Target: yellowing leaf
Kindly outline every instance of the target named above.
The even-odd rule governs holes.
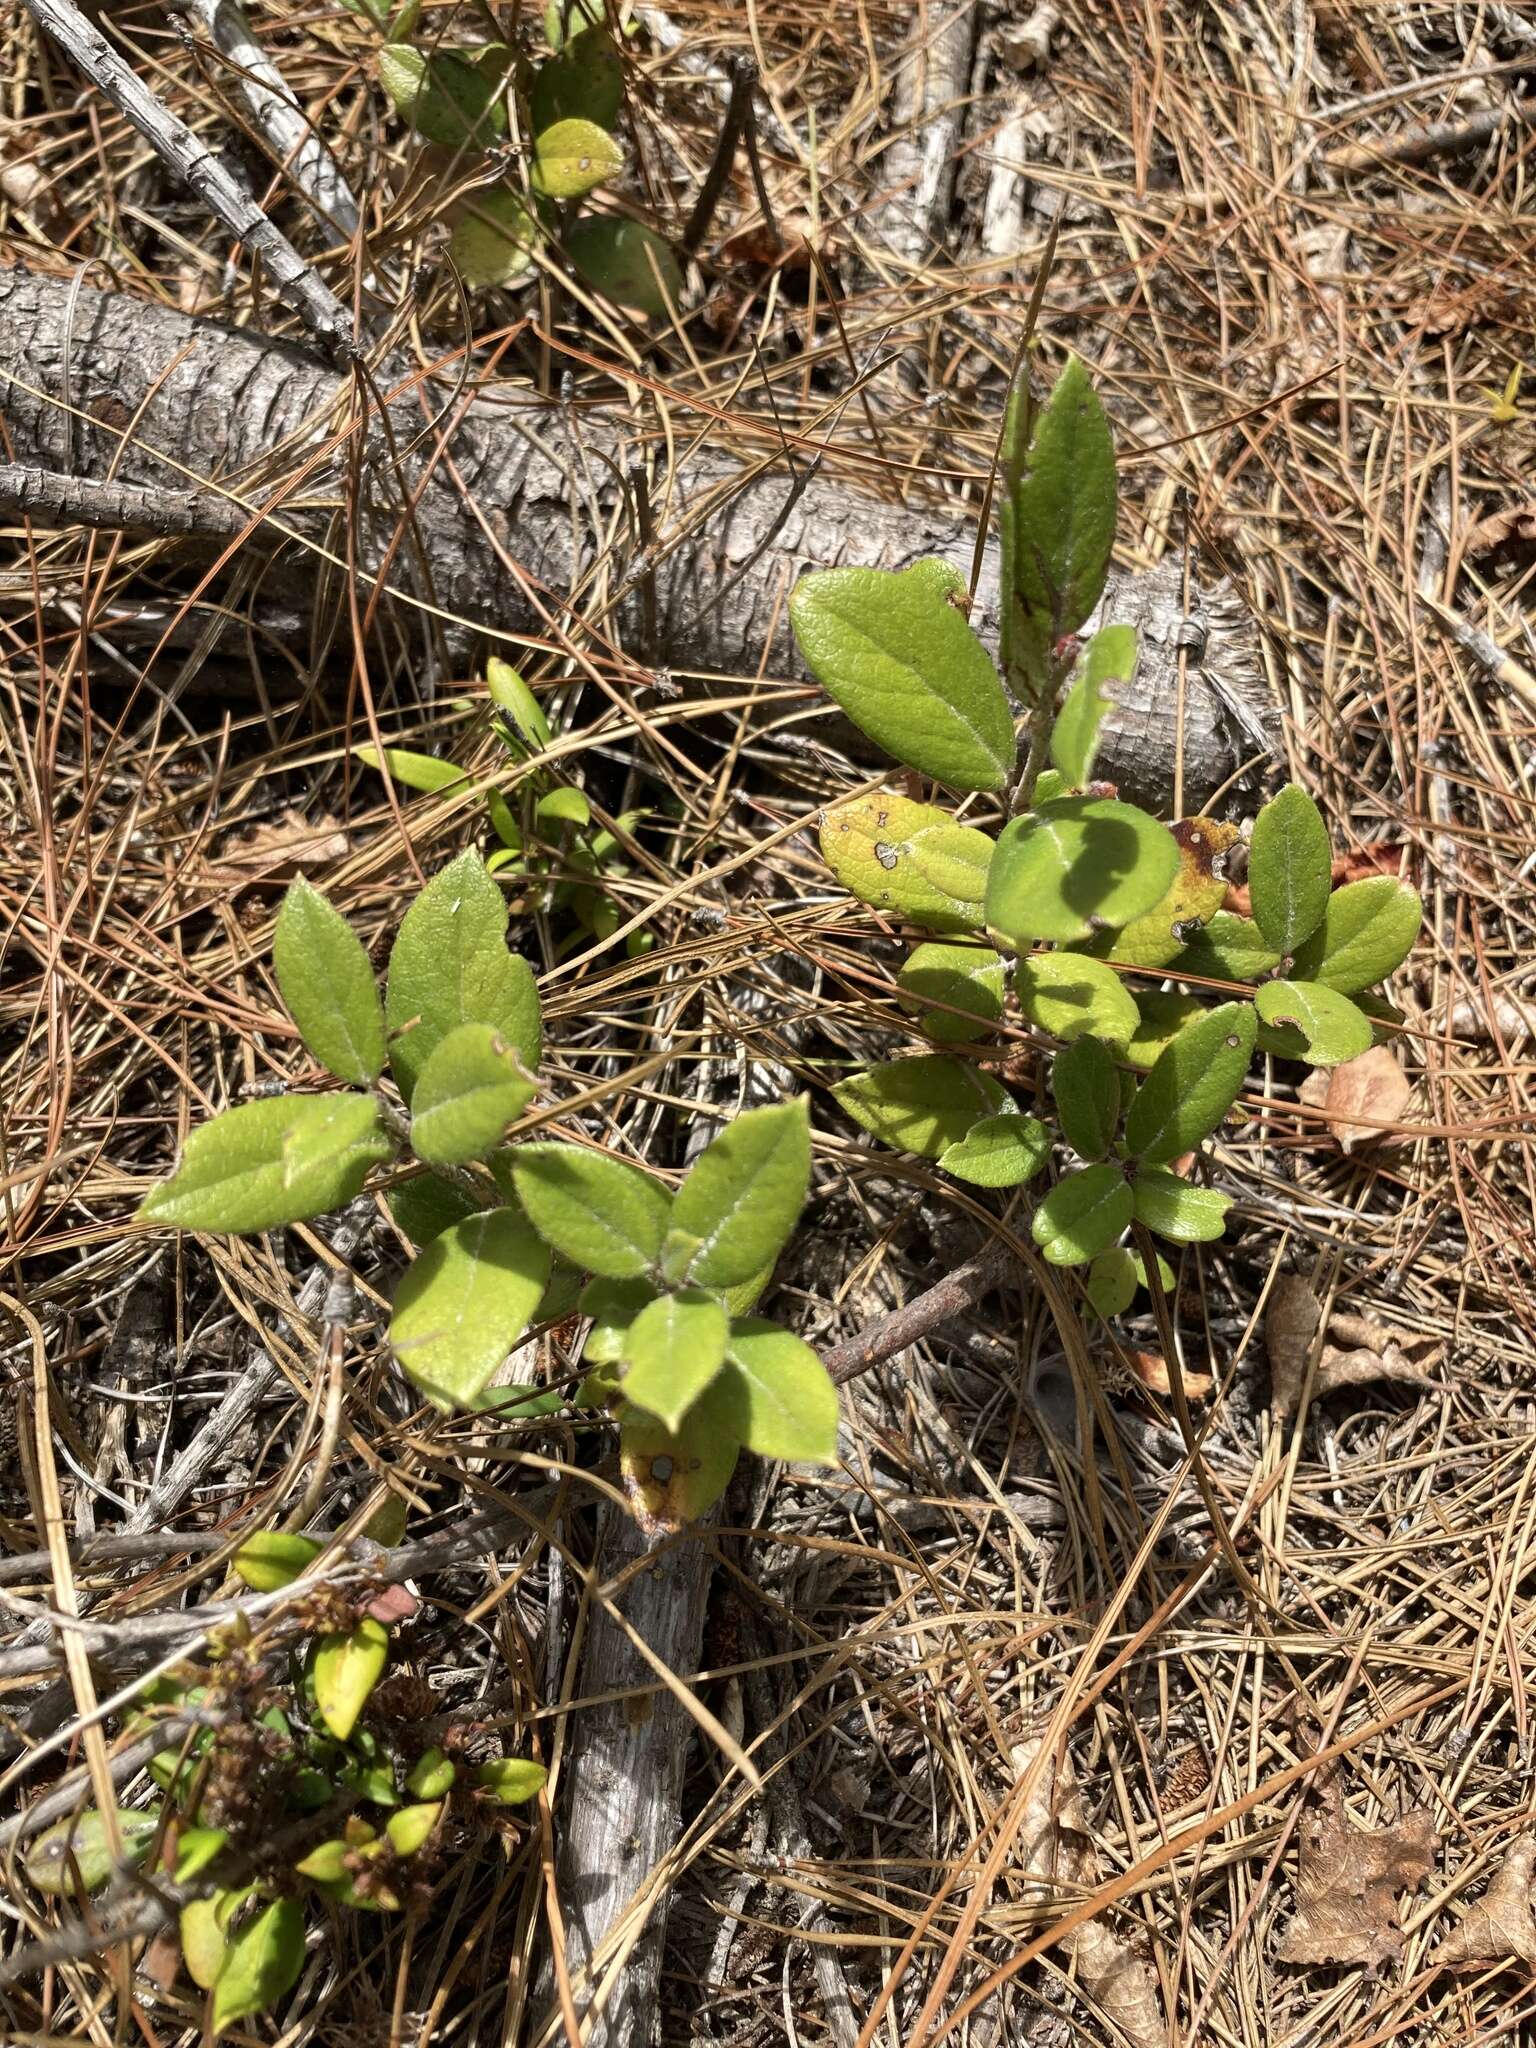
[[[957,824],[943,809],[880,792],[828,810],[820,830],[820,851],[838,881],[868,904],[936,932],[965,932],[980,927],[987,872],[994,850],[992,839],[977,829]]]
[[[1170,829],[1178,847],[1179,869],[1166,894],[1152,909],[1111,936],[1101,948],[1117,961],[1132,966],[1158,967],[1173,961],[1220,908],[1227,888],[1224,857],[1239,837],[1238,826],[1201,817],[1178,821]]]

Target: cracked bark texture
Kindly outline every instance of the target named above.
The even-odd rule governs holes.
[[[638,589],[639,555],[621,478],[653,445],[618,411],[558,406],[506,385],[479,396],[467,423],[444,411],[437,389],[392,403],[393,450],[374,411],[356,433],[324,452],[363,411],[359,386],[292,343],[16,268],[0,271],[0,400],[13,462],[76,477],[184,491],[216,480],[259,507],[308,461],[315,465],[275,515],[301,539],[261,538],[281,553],[282,574],[268,579],[286,601],[307,581],[317,618],[339,613],[339,574],[304,544],[319,541],[345,559],[349,517],[358,565],[408,600],[425,598],[458,621],[461,656],[478,626],[582,638],[594,606],[583,582],[606,556],[610,587],[626,593],[593,630],[634,663],[713,673],[800,675],[783,598],[803,570],[853,563],[896,569],[933,554],[970,565],[971,523],[941,508],[881,503],[833,475],[790,476],[784,463],[747,479],[732,456],[701,448],[648,485],[659,550],[653,557],[655,636],[648,646]],[[1274,728],[1252,620],[1234,594],[1220,590],[1192,600],[1184,716],[1186,808],[1196,808],[1255,748],[1254,729]],[[1169,556],[1152,577],[1116,577],[1102,611],[1142,627],[1142,662],[1115,718],[1099,771],[1144,803],[1166,805],[1171,782],[1181,619],[1182,558]],[[986,546],[973,619],[986,640],[996,639],[997,548]],[[355,516],[346,472],[361,442],[363,489]]]

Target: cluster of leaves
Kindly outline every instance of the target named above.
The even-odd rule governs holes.
[[[1032,1236],[1047,1262],[1088,1266],[1088,1299],[1106,1316],[1125,1309],[1146,1276],[1140,1257],[1120,1242],[1134,1223],[1176,1244],[1220,1237],[1229,1202],[1176,1169],[1232,1110],[1256,1050],[1326,1067],[1365,1052],[1388,1006],[1363,994],[1402,963],[1418,933],[1422,908],[1411,886],[1386,875],[1333,888],[1329,833],[1315,802],[1297,786],[1286,786],[1256,817],[1249,847],[1250,917],[1222,908],[1237,827],[1204,816],[1164,824],[1092,778],[1102,724],[1138,656],[1134,631],[1111,623],[1077,642],[1107,583],[1117,498],[1111,432],[1085,371],[1073,360],[1041,408],[1021,376],[1007,412],[1000,493],[1002,678],[970,623],[963,579],[948,563],[926,560],[899,572],[852,567],[804,576],[791,598],[791,620],[807,664],[853,722],[905,765],[955,790],[1004,795],[1008,820],[996,838],[937,806],[883,793],[832,808],[823,821],[821,849],[836,878],[868,904],[941,937],[916,945],[897,978],[901,1000],[931,1043],[974,1046],[1004,1023],[1010,972],[1018,1016],[1049,1054],[1054,1126],[1025,1111],[981,1059],[931,1051],[861,1068],[833,1089],[844,1110],[867,1131],[982,1188],[1013,1188],[1036,1178],[1063,1142],[1077,1158],[1032,1210]]]
[[[421,793],[471,792],[483,795],[487,820],[500,843],[485,861],[492,875],[511,869],[526,885],[521,907],[567,914],[572,926],[552,950],[554,960],[590,940],[606,940],[615,932],[624,916],[611,886],[630,871],[623,844],[647,814],[637,811],[622,813],[610,827],[596,825],[583,789],[541,765],[531,767],[518,783],[512,803],[492,785],[478,792],[465,772],[445,759],[403,748],[358,746],[357,759],[396,782]],[[491,727],[515,762],[532,763],[550,747],[553,735],[541,705],[516,668],[494,657],[487,662],[488,691],[495,710]],[[654,934],[642,925],[626,935],[626,951],[636,958],[654,948]],[[545,851],[559,837],[558,859]]]
[[[451,1811],[464,1818],[531,1800],[545,1783],[546,1769],[532,1760],[505,1756],[465,1767],[436,1747],[411,1746],[385,1721],[371,1727],[363,1715],[389,1661],[390,1629],[367,1612],[312,1637],[289,1663],[291,1683],[280,1691],[270,1685],[248,1721],[242,1711],[253,1662],[244,1644],[230,1645],[231,1680],[223,1682],[217,1661],[206,1680],[161,1679],[146,1693],[125,1731],[132,1737],[173,1724],[185,1732],[151,1756],[147,1770],[163,1795],[154,1809],[117,1809],[114,1830],[129,1863],[142,1864],[160,1845],[170,1877],[184,1895],[178,1926],[187,1974],[209,1995],[214,2033],[274,2006],[297,1981],[306,1951],[307,1897],[377,1913],[400,1911],[407,1889],[430,1868]],[[42,1833],[26,1857],[27,1876],[41,1892],[59,1895],[97,1892],[114,1874],[112,1831],[100,1809],[88,1808]],[[266,1531],[248,1538],[233,1560],[237,1574],[256,1591],[272,1591],[300,1579],[326,1546],[316,1538]],[[308,1835],[301,1853],[274,1854],[272,1842]]]
[[[645,1171],[584,1144],[508,1136],[538,1095],[543,1023],[531,966],[507,947],[508,904],[480,854],[467,851],[430,881],[406,913],[391,951],[382,1001],[363,943],[324,896],[303,880],[289,888],[274,933],[277,985],[310,1054],[349,1091],[256,1100],[230,1109],[190,1134],[178,1172],[142,1202],[141,1220],[206,1231],[249,1233],[281,1228],[341,1207],[387,1166],[394,1220],[420,1251],[397,1287],[389,1338],[405,1374],[439,1408],[537,1410],[561,1405],[551,1392],[488,1385],[528,1328],[577,1313],[589,1323],[576,1406],[616,1411],[625,1478],[640,1508],[658,1522],[686,1521],[720,1496],[743,1446],[773,1457],[829,1461],[835,1444],[836,1394],[815,1352],[790,1333],[750,1314],[805,1203],[811,1165],[807,1106],[800,1100],[743,1113],[703,1150],[675,1194]],[[409,1117],[399,1115],[384,1087],[386,1064]],[[416,1169],[400,1177],[401,1132]]]
[[[580,213],[582,200],[621,173],[625,158],[615,130],[624,98],[623,62],[600,0],[551,0],[542,17],[547,50],[536,64],[513,45],[497,42],[450,48],[434,37],[419,0],[408,0],[386,24],[370,3],[358,2],[384,35],[377,57],[378,80],[394,109],[423,145],[444,155],[444,169],[488,161],[491,176],[456,198],[450,254],[465,283],[472,288],[514,285],[534,268],[541,249],[557,245],[586,284],[615,303],[643,314],[663,316],[678,303],[682,275],[670,245],[646,226],[623,216]],[[505,167],[514,109],[522,158]]]

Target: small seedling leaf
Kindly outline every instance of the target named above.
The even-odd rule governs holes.
[[[313,1058],[339,1079],[364,1086],[379,1077],[385,1062],[384,1017],[373,970],[361,941],[325,897],[301,877],[287,891],[274,933],[274,967],[281,996]]]
[[[1032,1235],[1048,1263],[1073,1266],[1087,1262],[1109,1248],[1128,1226],[1132,1216],[1132,1193],[1119,1167],[1100,1163],[1065,1175],[1042,1201],[1031,1223]]]
[[[421,793],[436,794],[456,785],[468,785],[467,772],[455,764],[430,755],[395,747],[377,748],[370,744],[362,744],[355,749],[355,757],[376,772],[387,772],[392,780]]]
[[[1163,897],[1177,873],[1179,849],[1165,826],[1135,807],[1112,798],[1077,796],[1057,799],[1011,821],[1000,836],[989,871],[985,901],[986,925],[1014,950],[1026,951],[1036,939],[1068,942],[1085,938],[1101,927],[1121,927],[1154,906]]]
[[[313,1663],[313,1679],[317,1709],[329,1732],[339,1741],[348,1740],[388,1660],[389,1630],[380,1622],[366,1615],[352,1630],[327,1633],[316,1642]]]
[[[278,1228],[341,1208],[358,1195],[371,1165],[389,1156],[392,1146],[379,1129],[377,1105],[370,1096],[346,1094],[326,1096],[285,1096],[238,1105],[190,1132],[177,1173],[147,1196],[139,1209],[139,1220],[210,1232],[251,1233]]]
[[[1095,1036],[1081,1036],[1057,1054],[1053,1062],[1051,1080],[1062,1135],[1084,1160],[1099,1160],[1109,1152],[1118,1127],[1121,1101],[1120,1076],[1112,1052]]]
[[[534,191],[550,199],[565,200],[577,199],[618,174],[624,163],[623,150],[613,137],[589,119],[565,118],[542,130],[535,138],[531,183]]]
[[[389,1339],[407,1376],[434,1402],[445,1407],[468,1406],[515,1345],[537,1308],[548,1280],[550,1253],[526,1218],[515,1210],[500,1208],[476,1214],[436,1237],[417,1258],[398,1285]]]
[[[491,1023],[468,1023],[453,1028],[441,1038],[420,1069],[412,1097],[410,1135],[416,1157],[431,1165],[454,1165],[485,1157],[499,1145],[506,1129],[536,1093],[536,1084],[523,1073],[517,1052]]]
[[[750,1449],[765,1457],[829,1464],[835,1463],[838,1406],[836,1390],[819,1356],[797,1336],[762,1318],[744,1318],[731,1324],[723,1380],[724,1396],[733,1434]]]
[[[1021,1185],[1034,1177],[1044,1166],[1050,1153],[1050,1135],[1038,1120],[1011,1111],[977,1120],[960,1140],[946,1148],[939,1156],[940,1165],[955,1177],[977,1186],[1000,1188]]]
[[[595,290],[624,308],[652,317],[664,317],[679,304],[682,288],[681,270],[669,244],[641,223],[617,217],[595,216],[579,220],[567,235],[566,248],[579,274]]]
[[[296,1983],[303,1966],[305,1950],[303,1908],[296,1898],[283,1898],[273,1901],[233,1938],[213,1990],[212,2026],[215,2034],[239,2021],[270,2010]]]
[[[301,1577],[324,1547],[322,1543],[300,1534],[276,1530],[254,1532],[241,1543],[232,1560],[233,1569],[246,1585],[259,1592],[275,1591]]]
[[[1164,1049],[1138,1090],[1126,1118],[1125,1137],[1129,1154],[1151,1165],[1163,1164],[1192,1149],[1221,1122],[1241,1088],[1255,1044],[1257,1020],[1250,1004],[1236,1002],[1221,1005],[1191,1020]]]
[[[622,1392],[627,1400],[651,1413],[675,1431],[689,1409],[722,1369],[729,1325],[725,1309],[715,1297],[696,1288],[658,1298],[641,1309],[624,1335]]]
[[[1297,785],[1289,784],[1264,806],[1255,821],[1250,852],[1249,889],[1254,919],[1266,939],[1282,955],[1292,955],[1311,936],[1323,919],[1331,887],[1331,849],[1326,825],[1314,800]]]
[[[1050,746],[1051,758],[1066,788],[1082,789],[1090,779],[1101,726],[1116,700],[1109,686],[1128,682],[1134,674],[1137,655],[1136,629],[1126,626],[1106,626],[1093,635],[1082,654],[1078,671],[1052,729]],[[1036,802],[1042,800],[1037,785]]]
[[[389,1816],[384,1829],[385,1837],[396,1856],[406,1858],[418,1854],[432,1836],[442,1810],[441,1800],[434,1800],[403,1806]]]
[[[519,672],[505,661],[493,656],[487,660],[487,686],[492,701],[532,750],[541,751],[551,744],[551,728],[538,700]]]
[[[1160,1236],[1176,1242],[1201,1242],[1217,1240],[1223,1234],[1230,1199],[1208,1188],[1193,1186],[1174,1174],[1159,1168],[1142,1168],[1133,1186],[1135,1220]]]
[[[1024,1019],[1064,1044],[1090,1034],[1117,1050],[1123,1049],[1138,1027],[1139,1015],[1136,1003],[1115,970],[1102,961],[1076,951],[1027,954],[1019,960],[1014,981]]]
[[[856,726],[898,760],[960,791],[1001,789],[1014,763],[1016,744],[1012,713],[989,655],[960,611],[920,565],[900,572],[852,566],[817,572],[801,578],[790,599],[791,624],[809,669]]]
[[[916,947],[897,976],[903,1008],[919,1012],[920,1026],[929,1037],[940,1043],[968,1042],[984,1036],[1003,1014],[1005,971],[1001,958],[991,948],[927,943]]]
[[[839,805],[827,812],[820,833],[820,851],[837,880],[863,901],[916,925],[940,932],[964,932],[980,928],[987,875],[995,844],[983,831],[957,824],[941,809],[881,793]]]
[[[548,1772],[545,1766],[531,1759],[501,1758],[486,1761],[475,1767],[474,1783],[497,1804],[511,1806],[525,1803],[535,1797],[547,1782]]]
[[[672,1198],[659,1183],[627,1164],[597,1151],[562,1143],[542,1142],[519,1145],[513,1153],[512,1170],[517,1196],[540,1235],[576,1266],[617,1281],[636,1279],[656,1265],[672,1212]]]
[[[796,1226],[808,1192],[811,1158],[808,1104],[804,1098],[739,1114],[700,1156],[675,1197],[671,1219],[674,1230],[699,1240],[683,1271],[690,1284],[719,1292],[754,1277],[775,1259]]]
[[[1346,996],[1322,984],[1284,980],[1267,982],[1256,992],[1255,1003],[1266,1030],[1262,1034],[1264,1049],[1283,1057],[1298,1058],[1315,1067],[1336,1066],[1369,1050],[1373,1037],[1370,1019]]]
[[[958,1145],[979,1120],[1011,1112],[1014,1104],[1001,1085],[975,1067],[944,1055],[924,1055],[865,1067],[834,1087],[832,1092],[847,1114],[860,1126],[893,1147],[938,1160],[951,1146]]]
[[[412,1798],[418,1800],[440,1800],[448,1795],[456,1779],[457,1773],[456,1767],[440,1748],[430,1748],[414,1763],[406,1778],[405,1789]]]
[[[1328,897],[1321,925],[1295,953],[1295,977],[1345,994],[1354,995],[1386,979],[1409,955],[1422,923],[1422,904],[1416,891],[1407,883],[1385,875],[1346,884]]]
[[[581,1354],[584,1362],[593,1366],[616,1365],[624,1354],[624,1340],[629,1327],[637,1315],[656,1298],[656,1289],[644,1279],[617,1279],[600,1276],[587,1283],[580,1300],[580,1312],[592,1322]]]

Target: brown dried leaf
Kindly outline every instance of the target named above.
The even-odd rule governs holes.
[[[1017,1836],[1022,1873],[1037,1880],[1025,1893],[1060,1908],[1073,1902],[1074,1895],[1092,1890],[1101,1877],[1068,1753],[1053,1748],[1036,1783]],[[1062,1948],[1074,1958],[1083,1988],[1133,2048],[1165,2048],[1167,2037],[1156,1973],[1140,1951],[1103,1920],[1095,1918],[1063,1938]],[[1034,1763],[1043,1745],[1040,1737],[1012,1749],[1013,1762],[1020,1776]]]
[[[1276,1953],[1281,1961],[1303,1964],[1362,1965],[1374,1975],[1400,1952],[1403,1938],[1397,1908],[1398,1895],[1417,1886],[1432,1867],[1441,1840],[1427,1811],[1415,1808],[1395,1822],[1372,1829],[1360,1828],[1345,1814],[1336,1776],[1325,1782],[1301,1823],[1296,1913]]]
[[[1310,1277],[1299,1273],[1280,1273],[1272,1284],[1266,1308],[1265,1337],[1272,1378],[1272,1405],[1280,1418],[1293,1414],[1299,1404],[1309,1353],[1321,1321],[1321,1305]]]
[[[1502,1865],[1482,1899],[1471,1906],[1431,1959],[1432,1968],[1518,1959],[1536,1971],[1536,1915],[1533,1911],[1532,1887],[1536,1872],[1536,1836],[1526,1835],[1510,1845]]]
[[[1159,1353],[1127,1349],[1124,1355],[1141,1383],[1161,1396],[1171,1396],[1170,1380],[1165,1357]],[[1215,1384],[1212,1376],[1185,1371],[1182,1375],[1184,1390],[1190,1402],[1208,1398]]]
[[[1331,1132],[1346,1155],[1359,1146],[1381,1142],[1395,1135],[1383,1126],[1399,1123],[1413,1089],[1392,1048],[1381,1044],[1333,1068],[1314,1070],[1298,1091],[1300,1099],[1310,1107],[1321,1108]]]
[[[1525,544],[1536,542],[1536,500],[1529,501],[1502,508],[1471,524],[1465,531],[1462,544],[1464,556],[1474,559],[1488,555],[1512,543]]]
[[[1430,1383],[1430,1375],[1422,1365],[1411,1360],[1394,1345],[1383,1351],[1370,1346],[1347,1350],[1328,1344],[1324,1348],[1319,1361],[1313,1391],[1315,1397],[1321,1397],[1344,1387],[1384,1381],[1396,1381],[1422,1386]]]

